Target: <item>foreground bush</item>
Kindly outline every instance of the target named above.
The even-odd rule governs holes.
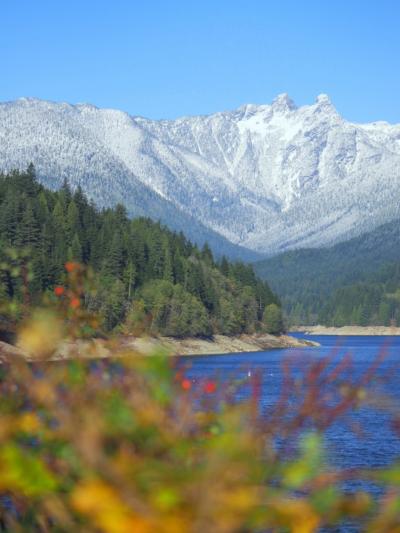
[[[358,406],[365,393],[361,386],[343,386],[337,391],[332,383],[341,369],[327,371],[328,360],[310,364],[301,382],[296,378],[296,388],[288,375],[281,398],[265,417],[259,414],[260,377],[256,375],[246,382],[224,384],[209,380],[193,383],[163,355],[142,358],[133,354],[127,359],[26,364],[22,360],[4,361],[1,370],[0,393],[0,479],[2,528],[7,531],[164,532],[225,532],[266,530],[304,532],[316,531],[321,524],[337,522],[345,518],[368,519],[369,531],[397,531],[400,526],[398,485],[400,481],[398,468],[382,472],[358,472],[357,477],[391,484],[390,491],[379,507],[364,493],[349,495],[342,494],[338,485],[349,473],[329,470],[324,463],[322,432],[341,414]],[[244,404],[235,402],[235,389],[249,387],[250,397]]]

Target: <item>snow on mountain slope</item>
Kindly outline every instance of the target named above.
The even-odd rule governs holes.
[[[49,185],[56,186],[65,176],[74,184],[79,183],[99,205],[109,205],[122,200],[132,214],[147,214],[186,231],[188,223],[217,232],[232,242],[263,253],[273,253],[290,248],[327,245],[352,237],[399,216],[400,180],[400,126],[385,123],[355,124],[345,121],[337,112],[326,95],[320,95],[314,104],[297,108],[287,95],[278,96],[271,105],[245,105],[232,112],[223,112],[208,116],[186,117],[170,121],[154,121],[84,104],[75,106],[30,99],[23,99],[0,105],[0,169],[24,168],[32,160],[40,178]]]
[[[175,206],[141,181],[124,162],[122,157],[124,146],[132,146],[135,139],[140,138],[141,130],[135,127],[128,115],[118,111],[99,111],[94,106],[84,105],[71,106],[67,104],[56,104],[33,99],[21,99],[15,102],[0,104],[0,170],[25,169],[28,161],[33,161],[40,181],[52,188],[59,188],[66,177],[74,188],[80,184],[90,198],[103,207],[112,206],[119,202],[125,204],[130,214],[134,216],[144,215],[168,224],[173,230],[184,231],[188,238],[201,245],[207,241],[219,256],[224,254],[232,258],[244,258],[251,260],[259,259],[259,254],[233,244],[221,235],[204,225],[192,215]],[[110,148],[105,145],[104,140],[110,131],[115,131],[114,145]]]

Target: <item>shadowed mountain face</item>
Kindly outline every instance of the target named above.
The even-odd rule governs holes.
[[[33,99],[24,99],[0,105],[0,169],[24,168],[32,161],[42,182],[54,188],[66,177],[74,185],[79,184],[98,205],[107,206],[123,201],[131,215],[148,215],[186,233],[197,241],[210,240],[213,247],[230,256],[247,253],[230,245],[227,241],[264,254],[271,254],[292,248],[321,246],[335,243],[360,234],[399,216],[400,176],[400,126],[378,123],[362,125],[350,123],[341,118],[326,95],[320,95],[315,104],[297,108],[287,95],[279,95],[271,105],[246,105],[234,111],[167,121],[154,121],[131,116],[120,111],[101,109],[88,105],[57,104]]]

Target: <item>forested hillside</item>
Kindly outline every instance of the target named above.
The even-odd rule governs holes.
[[[319,315],[319,322],[328,325],[337,326],[350,325],[400,325],[400,263],[387,263],[377,271],[363,276],[358,283],[350,284],[337,289],[328,298]]]
[[[66,261],[83,263],[93,269],[98,289],[96,295],[86,299],[85,305],[101,313],[105,330],[120,329],[128,333],[134,331],[138,324],[153,333],[175,336],[209,335],[217,332],[230,335],[261,330],[277,333],[283,328],[278,300],[265,282],[256,277],[252,266],[239,262],[230,262],[225,258],[217,262],[207,244],[201,250],[187,240],[182,233],[178,234],[147,218],[129,219],[123,205],[101,211],[88,201],[80,188],[72,191],[66,182],[58,192],[49,191],[36,181],[34,169],[31,165],[26,173],[16,172],[0,176],[0,235],[1,261],[6,264],[8,249],[26,250],[34,276],[29,281],[29,290],[32,300],[64,283]],[[23,290],[19,278],[14,277],[3,267],[0,287],[2,299],[23,299]]]
[[[289,252],[255,264],[255,271],[262,277],[268,279],[273,290],[277,291],[292,324],[309,324],[321,323],[329,325],[338,325],[351,324],[364,325],[369,324],[388,325],[394,321],[400,324],[400,306],[396,291],[400,286],[399,268],[400,260],[400,224],[398,220],[384,225],[369,233],[330,248],[306,249]]]

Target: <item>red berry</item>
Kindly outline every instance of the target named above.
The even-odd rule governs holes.
[[[74,271],[77,267],[78,266],[77,263],[76,263],[69,261],[65,263],[65,269],[70,273]]]
[[[54,289],[54,294],[59,297],[63,295],[65,291],[64,287],[60,286],[56,286]]]
[[[188,379],[184,379],[183,381],[182,379],[181,385],[184,390],[188,390],[190,389],[192,385],[190,380]]]
[[[215,382],[213,381],[207,381],[204,385],[204,392],[208,394],[211,394],[215,392],[217,388],[217,386]]]
[[[70,302],[70,307],[74,309],[80,307],[80,299],[76,297],[73,297]]]

